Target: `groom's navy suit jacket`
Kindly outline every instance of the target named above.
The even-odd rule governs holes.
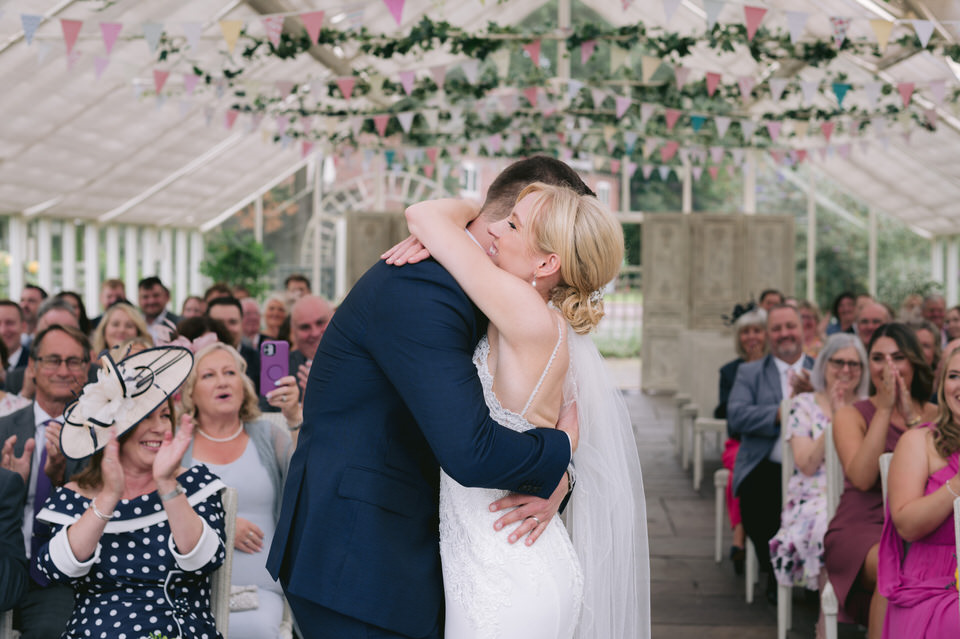
[[[379,262],[360,279],[335,314],[315,355],[305,394],[304,423],[289,469],[280,516],[266,567],[288,592],[350,617],[415,638],[433,630],[441,619],[443,592],[438,543],[438,503],[439,465],[460,484],[504,489],[546,497],[555,489],[570,459],[569,437],[554,429],[535,429],[523,434],[512,431],[491,420],[471,356],[487,322],[441,265],[430,260],[398,268]]]

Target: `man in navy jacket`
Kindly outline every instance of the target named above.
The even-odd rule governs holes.
[[[267,564],[272,575],[280,579],[300,627],[307,638],[398,637],[441,637],[443,630],[443,591],[438,544],[439,467],[463,485],[499,488],[534,496],[525,500],[555,512],[568,487],[562,479],[571,457],[571,441],[563,431],[539,428],[520,434],[491,421],[472,359],[474,348],[486,329],[486,320],[448,273],[433,259],[399,268],[379,262],[364,275],[338,309],[316,352],[305,394],[304,424],[288,473],[282,509]],[[589,191],[573,170],[553,158],[535,157],[510,165],[490,187],[482,215],[468,228],[479,242],[489,244],[487,224],[510,213],[520,189],[537,180]]]

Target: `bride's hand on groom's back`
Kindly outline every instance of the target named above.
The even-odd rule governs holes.
[[[422,261],[430,257],[430,253],[416,237],[411,235],[387,251],[380,256],[387,264],[399,266],[410,263],[411,264]]]

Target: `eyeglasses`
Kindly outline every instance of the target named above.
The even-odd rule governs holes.
[[[84,369],[89,360],[78,357],[69,357],[65,359],[59,356],[53,355],[51,356],[41,357],[35,358],[41,368],[50,371],[54,371],[60,368],[61,364],[65,363],[69,371],[74,372],[78,372]]]
[[[862,366],[861,362],[854,360],[845,360],[832,358],[828,359],[828,363],[838,370],[841,370],[846,367],[853,371],[859,370]]]

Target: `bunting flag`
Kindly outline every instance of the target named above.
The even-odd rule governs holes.
[[[626,113],[633,101],[629,97],[623,96],[615,96],[616,110],[616,118],[621,119]]]
[[[540,60],[541,40],[538,39],[530,43],[522,45],[522,48],[529,56],[535,67],[540,67]]]
[[[712,180],[716,181],[718,177],[719,171],[719,167],[715,166],[710,166],[707,170]]]
[[[187,22],[182,24],[183,31],[189,48],[194,52],[198,49],[200,37],[202,32],[202,25],[198,22]],[[144,30],[146,34],[146,26]],[[159,32],[157,37],[159,38]]]
[[[871,108],[875,107],[879,99],[883,83],[878,81],[864,83],[864,90],[867,98],[868,104]]]
[[[621,161],[616,159],[610,159],[610,173],[616,174],[620,172],[621,166]]]
[[[614,72],[627,63],[628,53],[625,49],[615,44],[611,44],[610,51],[610,71]]]
[[[933,33],[934,25],[932,21],[926,20],[918,20],[909,20],[912,24],[920,42],[921,48],[925,49]]]
[[[596,40],[587,40],[581,43],[580,52],[581,65],[585,65],[593,54],[596,48]]]
[[[590,90],[593,107],[595,110],[600,108],[607,96],[606,92],[601,89],[592,88]]]
[[[274,84],[278,91],[281,97],[284,98],[291,94],[295,85],[292,81],[277,80]]]
[[[741,131],[744,142],[749,142],[752,137],[756,127],[756,123],[751,120],[741,120],[740,123]]]
[[[945,81],[941,80],[937,80],[929,82],[929,91],[935,105],[942,105],[945,98]]]
[[[431,66],[429,70],[432,78],[437,86],[442,90],[444,87],[447,68],[446,65]]]
[[[428,147],[425,151],[426,155],[429,160],[431,164],[436,164],[438,155],[438,147]]]
[[[641,168],[642,174],[645,180],[649,180],[652,174],[654,167],[648,164],[644,164]]]
[[[658,173],[662,181],[666,182],[668,179],[672,171],[671,167],[666,165],[662,165],[658,167]]]
[[[72,70],[76,63],[79,59],[82,54],[78,49],[67,54],[66,59],[67,67],[68,71]]]
[[[531,107],[536,108],[538,100],[538,87],[529,87],[524,89],[523,89],[522,93],[529,103]]]
[[[187,96],[192,96],[196,86],[200,79],[200,76],[192,73],[187,73],[189,74],[184,74],[183,78],[184,88]]]
[[[626,155],[632,155],[635,148],[636,142],[638,138],[638,134],[634,131],[627,131],[623,134],[626,150]]]
[[[706,72],[706,85],[709,98],[713,96],[720,82],[721,78],[721,74],[714,72]]]
[[[123,27],[124,26],[120,23],[103,22],[99,24],[101,32],[102,38],[107,55],[110,56],[119,34]]]
[[[787,78],[771,78],[769,81],[771,96],[774,102],[779,102],[788,83]]]
[[[78,20],[61,19],[60,22],[66,48],[66,52],[68,56],[70,55],[76,42],[79,32],[82,27],[83,22]]]
[[[479,68],[479,60],[473,59],[462,62],[460,65],[461,70],[463,71],[468,81],[471,85],[475,85],[477,83]]]
[[[415,79],[415,71],[399,71],[399,79],[405,93],[409,96],[413,94]]]
[[[325,11],[313,11],[311,12],[300,13],[299,17],[307,32],[309,39],[312,44],[317,44],[324,19]]]
[[[647,138],[644,142],[642,153],[644,158],[649,158],[653,151],[655,150],[659,143],[658,139],[654,138]]]
[[[851,18],[836,16],[831,16],[830,20],[832,27],[832,33],[835,46],[839,49],[842,45],[846,37],[847,30],[851,21]]]
[[[745,5],[744,10],[748,41],[752,41],[761,22],[767,11],[767,8]]]
[[[311,154],[314,148],[314,143],[307,141],[303,141],[301,145],[301,157],[305,158]]]
[[[699,166],[692,166],[691,169],[691,174],[695,181],[699,181],[701,179],[703,171],[703,167]]]
[[[385,135],[390,116],[385,114],[381,114],[373,117],[374,126],[380,137],[384,137]]]
[[[490,57],[493,61],[497,69],[497,74],[499,78],[507,78],[509,75],[511,52],[508,47],[503,47],[490,54]]]
[[[336,82],[345,100],[350,101],[355,84],[355,78],[351,76],[349,77],[341,77],[337,78]]]
[[[787,22],[791,43],[796,44],[802,36],[809,16],[807,13],[798,11],[786,11],[785,14]]]
[[[280,44],[284,21],[284,16],[265,16],[262,20],[266,35],[275,48],[279,48]]]
[[[159,96],[169,76],[169,71],[154,69],[153,71],[153,75],[155,91]]]
[[[765,123],[765,125],[767,130],[770,137],[771,141],[775,143],[779,136],[782,126],[781,122],[777,121],[769,121]]]
[[[675,78],[678,90],[682,89],[686,83],[691,69],[679,65],[674,68]]]
[[[703,126],[706,120],[705,116],[697,115],[693,115],[691,118],[691,125],[694,132],[699,132]]]
[[[821,124],[821,132],[829,145],[830,140],[835,128],[835,123],[828,121]]]
[[[405,2],[405,0],[384,0],[384,2],[396,22],[398,27],[401,26],[402,20],[402,14]]]
[[[804,120],[794,121],[794,131],[795,135],[799,138],[806,137],[809,126],[808,121]]]
[[[818,93],[819,83],[816,81],[801,81],[801,89],[803,96],[803,100],[804,106],[812,106]]]
[[[37,29],[44,19],[41,15],[29,14],[21,14],[21,22],[24,34],[24,39],[28,45],[32,44],[35,33]]]
[[[665,23],[668,24],[670,23],[674,15],[682,0],[663,0],[663,7],[665,19]]]
[[[755,82],[753,76],[741,76],[738,80],[738,86],[743,100],[750,99]]]
[[[877,41],[880,52],[884,53],[894,26],[894,22],[880,19],[873,19],[869,21]]]
[[[716,116],[714,119],[718,137],[722,139],[725,135],[731,123],[731,118],[726,116]]]
[[[670,161],[676,153],[679,147],[679,143],[673,139],[665,143],[660,149],[661,160],[664,162]]]
[[[145,22],[142,26],[145,41],[151,54],[155,54],[159,45],[159,41],[164,29],[163,25],[159,23],[149,22]]]
[[[896,86],[901,96],[904,108],[908,107],[911,100],[911,97],[914,91],[915,87],[914,83],[910,82],[901,82]]]
[[[225,116],[225,128],[231,131],[239,114],[238,110],[234,108],[231,108],[226,111]]]
[[[662,62],[661,57],[649,56],[642,56],[641,59],[642,81],[645,83],[649,83],[656,72],[659,68]]]
[[[414,112],[403,112],[397,114],[397,118],[403,130],[406,134],[410,133],[412,127],[412,123],[415,115]]]
[[[228,53],[232,56],[234,52],[239,35],[244,25],[243,20],[221,20],[219,23],[224,40],[227,46]]]
[[[656,108],[655,104],[643,103],[641,104],[640,113],[641,116],[640,125],[641,128],[645,128],[646,124]]]
[[[109,64],[109,58],[104,58],[99,56],[95,56],[94,61],[95,76],[98,81]]]
[[[667,108],[665,111],[665,118],[667,130],[669,132],[671,132],[678,121],[681,115],[681,111],[677,109]]]
[[[711,32],[717,21],[717,18],[724,6],[726,0],[703,0],[703,6],[706,16],[707,28],[707,32]]]
[[[434,164],[423,165],[423,170],[424,174],[428,179],[432,179],[434,174],[434,170],[435,168]]]

